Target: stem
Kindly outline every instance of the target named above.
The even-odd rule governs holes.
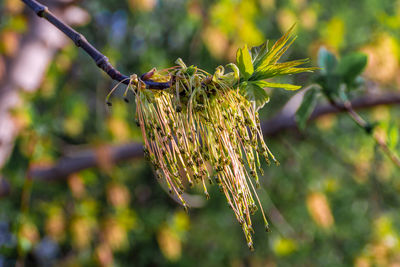
[[[375,141],[383,151],[391,160],[391,161],[399,167],[400,167],[400,158],[392,151],[390,149],[385,142],[385,141],[380,139],[377,135],[373,135],[373,137]]]
[[[91,44],[87,40],[84,36],[66,24],[56,17],[53,13],[49,11],[48,7],[43,5],[35,0],[21,0],[40,17],[45,19],[55,26],[74,42],[76,46],[81,48],[95,61],[96,65],[106,73],[114,80],[129,85],[130,81],[129,76],[122,74],[116,69],[112,66],[107,57],[100,52]],[[155,82],[151,80],[145,80],[146,87],[152,89],[158,89],[162,90],[170,87],[170,82]]]
[[[368,123],[357,113],[356,113],[352,107],[351,102],[346,102],[342,105],[341,105],[334,100],[333,98],[329,97],[329,102],[334,106],[337,108],[341,108],[344,109],[357,125],[364,129],[368,126]]]
[[[384,140],[381,140],[377,135],[373,134],[371,134],[371,129],[372,131],[371,125],[366,121],[354,110],[351,102],[349,101],[345,101],[343,105],[339,105],[332,97],[329,97],[329,102],[334,106],[338,108],[343,108],[343,106],[345,110],[355,123],[365,130],[369,135],[371,135],[375,142],[390,159],[393,163],[399,167],[400,167],[400,158],[392,151],[390,149]]]

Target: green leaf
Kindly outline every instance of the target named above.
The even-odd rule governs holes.
[[[231,68],[234,74],[234,78],[237,80],[239,80],[240,72],[238,67],[233,63],[230,63],[225,66]]]
[[[337,60],[335,55],[331,52],[326,49],[325,47],[321,47],[319,50],[318,55],[318,64],[321,69],[321,73],[324,74],[331,74],[335,69],[337,64]]]
[[[269,102],[269,96],[266,91],[255,83],[251,82],[242,82],[240,85],[240,92],[244,97],[255,105],[255,109],[256,111],[263,107],[265,104]]]
[[[293,32],[295,25],[293,25],[280,39],[275,42],[273,46],[269,50],[266,42],[260,46],[251,48],[251,57],[253,61],[253,66],[254,70],[252,73],[251,77],[246,80],[256,81],[263,80],[277,76],[284,75],[294,74],[304,72],[309,72],[318,68],[312,68],[297,67],[308,62],[308,59],[296,60],[282,63],[278,63],[279,60],[292,44],[296,40],[296,36],[294,36]]]
[[[295,116],[295,119],[299,128],[302,130],[305,128],[307,120],[308,120],[314,109],[317,103],[317,101],[319,93],[319,89],[315,87],[313,87],[308,90],[305,94],[302,103],[298,109]]]
[[[328,96],[333,96],[340,97],[340,86],[342,82],[340,75],[336,74],[332,74],[330,75],[320,75],[316,77],[316,81],[322,88],[324,93]]]
[[[261,67],[258,68],[254,73],[250,79],[251,80],[262,80],[278,76],[294,74],[305,72],[310,72],[316,69],[317,68],[311,67],[296,67],[298,66],[308,62],[308,59],[303,59],[299,60],[295,60],[287,62],[281,63],[277,63]]]
[[[240,75],[245,79],[243,80],[248,80],[249,77],[253,74],[254,70],[254,69],[251,56],[249,51],[247,47],[247,45],[245,45],[244,48],[242,48],[238,49],[236,58],[237,60],[237,65],[240,71]]]
[[[262,88],[268,87],[271,88],[282,88],[286,90],[297,90],[301,88],[301,86],[289,84],[273,83],[271,83],[266,81],[260,80],[262,81],[258,81],[252,82]]]
[[[287,50],[289,48],[296,38],[297,37],[293,37],[293,32],[295,25],[295,23],[280,39],[276,41],[269,51],[262,56],[256,64],[254,64],[256,71],[258,71],[264,69],[270,65],[272,65],[276,63],[280,58]]]
[[[391,149],[395,149],[399,141],[399,130],[397,126],[396,128],[396,125],[392,123],[392,125],[391,123],[387,132],[388,136],[388,145]]]
[[[268,52],[268,41],[257,47],[252,47],[251,50],[251,54],[253,65],[253,66],[257,66],[260,62],[260,61]]]
[[[338,73],[343,77],[344,82],[350,85],[354,82],[357,77],[362,73],[367,64],[368,58],[364,53],[357,52],[346,55],[342,58],[336,68]]]

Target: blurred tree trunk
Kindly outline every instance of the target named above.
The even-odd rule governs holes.
[[[46,21],[39,18],[32,12],[27,12],[28,20],[28,28],[25,34],[16,45],[17,47],[15,52],[5,60],[5,65],[4,72],[0,77],[0,170],[7,161],[12,151],[15,139],[17,137],[20,130],[12,114],[13,109],[24,104],[22,100],[19,96],[21,92],[34,92],[39,88],[49,65],[57,51],[65,46],[69,42],[65,35],[52,25]],[[72,5],[73,0],[58,0],[56,1],[47,1],[49,6],[53,12],[70,25],[80,25],[87,22],[89,17],[86,12]]]

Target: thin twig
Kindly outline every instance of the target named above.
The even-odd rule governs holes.
[[[381,140],[378,136],[374,134],[373,137],[375,141],[383,151],[391,160],[391,161],[399,167],[400,167],[400,159],[398,155],[397,155],[392,151],[390,149],[386,143],[385,141]]]
[[[25,4],[35,12],[38,16],[47,20],[61,31],[67,36],[74,42],[76,46],[81,48],[94,60],[98,67],[108,74],[112,79],[125,84],[129,84],[130,80],[129,76],[122,74],[116,69],[112,66],[107,57],[100,52],[91,44],[87,40],[84,36],[66,24],[56,17],[53,13],[49,11],[48,7],[42,4],[35,0],[22,0]],[[144,82],[147,88],[156,89],[165,89],[170,87],[170,82],[155,82],[151,80],[145,80]]]
[[[344,102],[343,105],[339,105],[334,99],[330,98],[329,100],[331,104],[337,107],[339,106],[343,106],[348,115],[350,116],[355,123],[363,129],[364,129],[367,134],[371,135],[375,142],[396,166],[400,167],[400,158],[392,151],[390,149],[384,140],[381,139],[375,134],[371,131],[373,130],[370,123],[369,123],[365,120],[355,111],[351,102],[349,101]]]

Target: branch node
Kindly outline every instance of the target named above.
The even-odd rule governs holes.
[[[109,61],[109,59],[105,56],[100,57],[97,61],[96,59],[96,65],[100,68],[104,70],[105,70],[105,67]]]
[[[78,33],[74,36],[73,41],[77,47],[81,47],[82,46],[82,42],[83,44],[86,40],[86,39],[82,34]]]
[[[44,14],[47,13],[48,13],[48,7],[41,5],[39,7],[38,5],[35,9],[35,13],[40,17],[44,17]]]

